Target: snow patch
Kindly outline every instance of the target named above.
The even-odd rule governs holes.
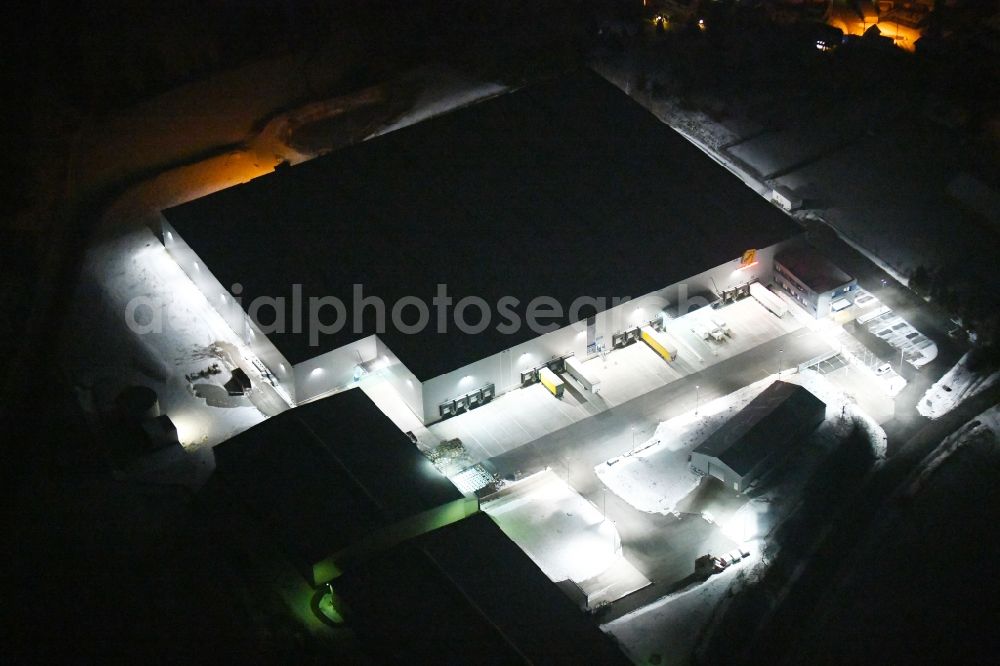
[[[974,372],[968,368],[967,363],[970,355],[968,351],[950,370],[929,388],[917,403],[917,410],[921,415],[931,419],[939,418],[950,411],[964,400],[992,386],[1000,377],[1000,370],[995,370],[989,374]]]
[[[629,658],[635,663],[652,663],[652,655],[659,655],[661,664],[688,663],[702,629],[706,626],[720,603],[730,595],[730,590],[755,573],[763,564],[759,548],[750,547],[751,556],[695,586],[668,596],[600,627],[617,640]]]
[[[676,505],[698,485],[700,478],[689,466],[689,455],[695,448],[777,379],[776,374],[712,401],[701,407],[658,424],[653,436],[634,451],[595,466],[595,474],[609,489],[636,509],[652,513],[668,514],[676,513]],[[885,458],[888,437],[878,423],[845,394],[816,372],[806,370],[799,373],[788,371],[782,374],[781,380],[803,386],[826,404],[826,419],[837,423],[837,428],[858,427],[865,433],[876,457]]]
[[[942,442],[925,460],[916,476],[907,486],[903,492],[905,496],[912,497],[917,495],[939,468],[963,447],[990,437],[995,443],[1000,432],[1000,405],[995,405],[964,425]]]
[[[690,453],[712,433],[751,401],[777,378],[772,376],[714,400],[694,410],[658,424],[653,435],[632,453],[597,465],[594,470],[599,479],[613,492],[637,509],[648,512],[666,514],[675,513],[675,506],[698,485],[701,477],[691,469],[688,461]]]

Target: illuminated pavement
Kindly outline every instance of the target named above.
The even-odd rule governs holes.
[[[211,357],[218,342],[239,347],[237,338],[148,230],[159,222],[161,210],[242,183],[271,171],[283,159],[295,164],[307,158],[282,142],[272,131],[297,110],[275,116],[303,99],[284,74],[288,62],[264,61],[250,84],[245,71],[235,78],[228,75],[157,98],[159,112],[124,117],[95,129],[85,142],[73,181],[84,192],[113,174],[129,183],[129,174],[156,174],[134,184],[102,211],[94,241],[82,259],[80,283],[73,292],[59,349],[60,364],[85,394],[81,402],[92,410],[107,409],[120,389],[133,384],[149,385],[158,392],[162,410],[175,422],[184,449],[169,449],[143,459],[140,473],[147,479],[200,486],[215,465],[210,449],[286,407],[238,353],[232,360],[255,380],[256,393],[223,407],[195,394],[183,375],[199,372],[218,359]],[[396,118],[392,127],[407,125],[501,91],[496,84],[473,81],[454,71],[433,69],[405,73],[401,79],[420,91],[413,107]],[[125,326],[124,313],[128,302],[135,297],[149,298],[169,325],[163,334],[135,335]],[[406,423],[409,417],[392,407],[383,407],[398,424]],[[202,391],[217,394],[213,378]],[[324,102],[342,106],[349,96]],[[155,173],[163,164],[185,164]],[[177,112],[177,107],[197,109],[197,113]],[[260,118],[273,121],[260,131]],[[185,131],[176,131],[179,116]],[[205,125],[213,117],[220,121],[215,125]],[[364,387],[380,395],[378,386]],[[210,156],[189,162],[192,156]]]
[[[852,397],[864,411],[873,417],[878,424],[883,424],[892,419],[895,413],[895,401],[888,396],[882,382],[870,372],[851,364],[846,361],[841,360],[837,369],[824,373],[824,377],[832,384]],[[835,360],[843,357],[834,357]]]
[[[73,335],[64,354],[76,383],[88,389],[98,407],[106,406],[123,387],[138,384],[156,389],[162,413],[167,414],[176,426],[183,450],[171,448],[143,458],[141,472],[159,471],[154,477],[198,485],[211,471],[213,462],[210,448],[288,407],[239,353],[240,341],[148,230],[142,229],[99,243],[86,252],[82,281],[68,315]],[[250,396],[223,403],[213,399],[229,375],[228,369],[238,365],[251,377],[254,387]],[[148,332],[132,332],[125,322],[127,304],[137,297],[147,303],[135,311],[135,322],[151,325]],[[204,370],[217,363],[224,372],[190,382],[185,377]],[[154,309],[163,326],[152,326]]]
[[[761,345],[803,328],[801,322],[790,316],[778,320],[752,299],[746,299],[718,310],[704,308],[668,323],[668,331],[679,347],[678,359],[668,364],[642,342],[609,352],[605,358],[596,357],[585,362],[586,368],[602,381],[600,395],[590,394],[571,379],[567,379],[567,390],[561,400],[555,398],[538,384],[509,392],[474,410],[429,426],[429,431],[440,441],[460,439],[474,462],[498,456],[588,418],[734,358],[742,358],[749,362],[762,361]],[[691,330],[701,321],[711,316],[724,318],[732,333],[722,342],[704,341]],[[789,350],[781,361],[786,368],[796,365],[798,357]],[[770,372],[775,372],[779,363],[778,352],[774,349]]]
[[[619,532],[626,557],[639,571],[661,589],[691,574],[695,557],[706,552],[725,552],[738,545],[714,525],[695,515],[661,515],[638,511],[610,492],[606,494],[593,469],[597,464],[628,451],[632,445],[632,428],[636,428],[639,441],[645,440],[658,424],[692,409],[695,401],[695,384],[701,385],[700,397],[707,401],[726,395],[774,373],[777,368],[778,349],[782,349],[783,364],[795,365],[830,351],[828,344],[805,328],[777,338],[735,357],[721,361],[699,372],[680,379],[597,415],[577,422],[492,459],[501,475],[528,474],[549,467],[569,482],[574,489],[599,507],[606,501],[607,513]]]
[[[587,597],[589,607],[615,600],[648,585],[649,581],[620,555],[621,542],[613,522],[605,519],[600,508],[582,498],[552,471],[543,471],[506,488],[498,495],[483,503],[483,510],[523,549],[552,581],[572,580]]]

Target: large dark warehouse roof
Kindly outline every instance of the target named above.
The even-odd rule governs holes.
[[[609,636],[602,632],[592,618],[585,615],[485,513],[478,513],[373,556],[332,582],[335,589],[355,613],[351,624],[363,641],[377,648],[384,663],[474,664],[628,664],[626,658]]]
[[[747,248],[767,246],[795,234],[795,225],[736,178],[608,82],[588,70],[471,105],[165,211],[165,216],[224,286],[241,283],[243,304],[258,296],[291,297],[293,283],[301,283],[303,296],[337,296],[350,308],[353,283],[362,283],[366,295],[379,295],[389,306],[400,297],[415,294],[430,304],[438,283],[445,283],[454,299],[475,294],[494,306],[493,322],[482,335],[462,334],[451,323],[446,334],[405,335],[390,328],[381,337],[419,379],[428,379],[536,336],[526,327],[513,334],[497,333],[496,301],[507,295],[519,298],[521,316],[528,301],[539,295],[553,296],[566,308],[577,296],[640,296],[736,258]],[[350,325],[311,348],[307,330],[268,335],[290,362],[297,363],[376,331],[369,315],[363,333],[353,333]],[[477,321],[477,309],[469,309],[468,321]]]
[[[355,388],[283,412],[213,448],[218,472],[227,486],[287,551],[290,559],[308,575],[316,562],[361,540],[381,528],[464,497],[453,484],[435,470],[404,433],[393,424],[361,389]]]

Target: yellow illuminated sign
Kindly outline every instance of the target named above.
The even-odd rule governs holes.
[[[756,249],[747,249],[742,255],[740,263],[740,268],[746,268],[756,263]]]

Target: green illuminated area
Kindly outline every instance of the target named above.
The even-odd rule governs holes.
[[[319,589],[313,599],[312,607],[313,611],[322,622],[337,626],[343,625],[345,621],[340,608],[342,603],[333,590],[331,586],[327,585],[320,588]]]

